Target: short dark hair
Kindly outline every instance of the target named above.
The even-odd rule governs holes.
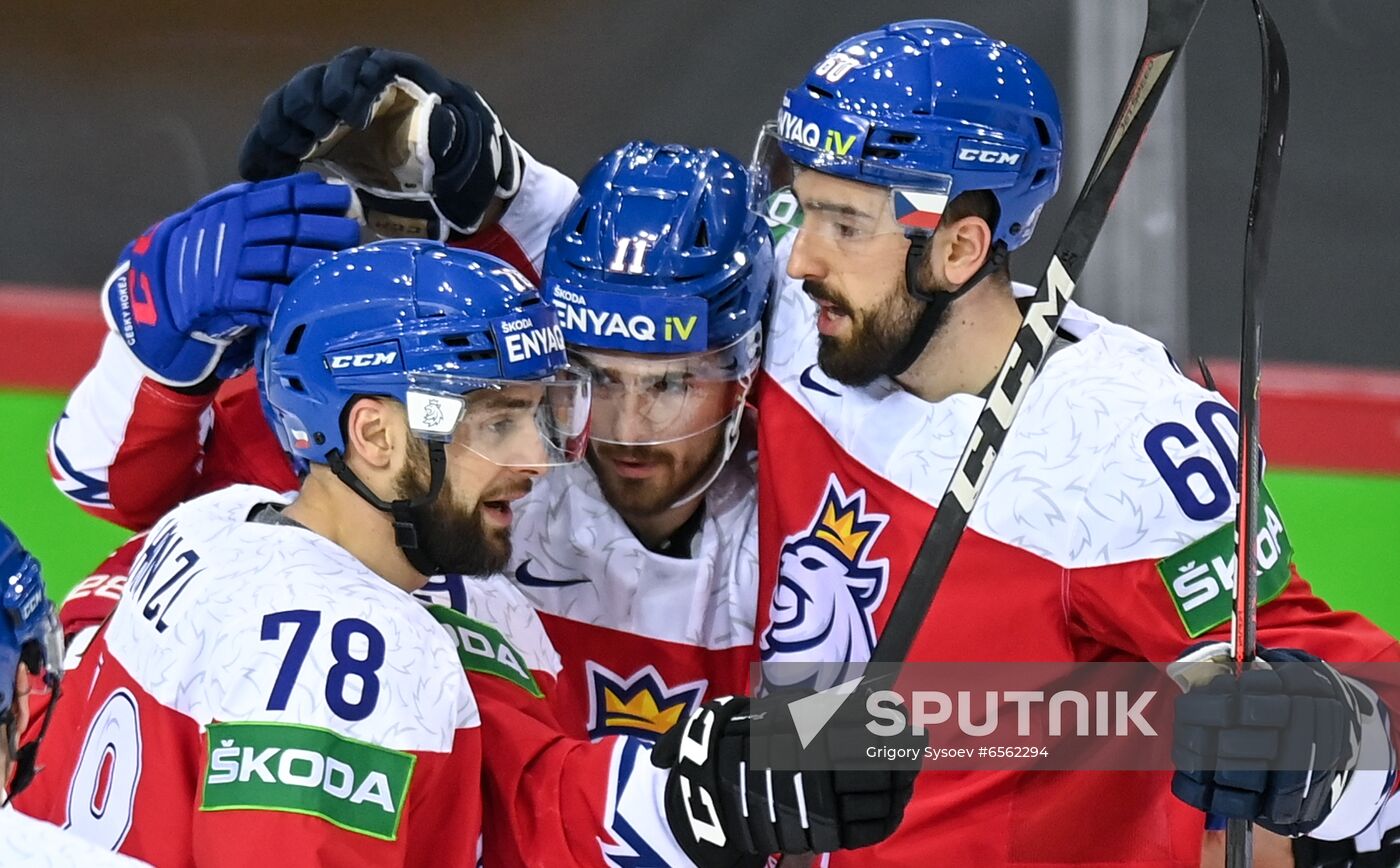
[[[946,207],[941,220],[948,223],[974,216],[983,219],[992,230],[996,228],[1000,215],[1000,205],[994,194],[987,190],[971,190],[959,194]],[[994,272],[994,276],[1006,281],[1010,281],[1009,256],[1003,258],[1001,266]]]

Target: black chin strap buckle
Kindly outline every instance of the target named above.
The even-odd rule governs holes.
[[[398,520],[394,521],[395,543],[397,547],[407,550],[417,550],[418,546],[418,532],[411,520]]]

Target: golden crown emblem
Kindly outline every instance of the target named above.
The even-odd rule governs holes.
[[[675,725],[688,708],[688,701],[683,697],[664,705],[659,705],[656,697],[650,689],[643,688],[625,701],[611,686],[605,686],[603,691],[605,704],[604,725],[610,727],[620,727],[662,735]]]
[[[813,537],[827,541],[838,549],[850,563],[857,563],[861,552],[879,523],[859,520],[859,501],[853,498],[850,502],[841,503],[834,492],[829,492],[819,521],[813,531]]]

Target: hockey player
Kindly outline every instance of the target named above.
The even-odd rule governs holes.
[[[633,141],[604,157],[583,180],[579,197],[551,236],[544,267],[543,293],[557,308],[574,363],[591,371],[594,389],[588,462],[553,475],[520,503],[511,576],[539,612],[563,663],[553,697],[561,719],[593,737],[626,733],[657,737],[709,698],[747,692],[757,595],[756,490],[748,455],[737,449],[746,392],[758,367],[761,318],[774,275],[769,229],[747,206],[747,173],[740,161],[717,151]]]
[[[0,863],[45,868],[66,868],[73,865],[110,866],[135,866],[141,863],[102,851],[76,835],[27,817],[8,807],[9,798],[22,792],[32,781],[37,769],[38,739],[19,745],[30,721],[31,677],[42,677],[42,683],[51,695],[43,705],[44,722],[35,722],[41,739],[61,677],[62,642],[52,604],[47,599],[39,565],[5,524],[0,521],[0,674],[0,794]]]
[[[959,22],[928,20],[895,24],[842,41],[784,96],[778,119],[763,129],[753,168],[789,277],[778,290],[759,384],[761,600],[773,600],[760,625],[762,656],[777,684],[835,680],[869,658],[1022,317],[1021,302],[1034,288],[1011,282],[1008,256],[1026,241],[1060,180],[1063,128],[1053,86],[1039,66],[1020,50]],[[1071,304],[1040,376],[1031,387],[909,657],[915,661],[1171,661],[1196,639],[1219,640],[1231,609],[1228,576],[1213,572],[1213,557],[1231,563],[1236,413],[1217,395],[1183,377],[1160,343]],[[1317,733],[1318,766],[1311,775],[1280,774],[1242,782],[1195,773],[989,771],[925,773],[901,830],[855,862],[835,855],[829,864],[906,865],[932,852],[949,865],[1199,866],[1203,819],[1171,796],[1287,834],[1345,838],[1370,825],[1394,780],[1383,771],[1349,769],[1347,742],[1392,739],[1384,710],[1368,688],[1320,665],[1317,680],[1277,695],[1295,714],[1294,737],[1315,698],[1347,726]],[[1299,648],[1333,661],[1400,660],[1395,640],[1356,614],[1329,611],[1290,567],[1291,547],[1276,506],[1266,496],[1258,636],[1264,648]],[[1195,750],[1241,737],[1221,698],[1194,689],[1183,698],[1203,727],[1177,731],[1179,748]],[[1260,651],[1264,659],[1303,659],[1299,652]],[[1232,696],[1233,680],[1215,686]]]
[[[897,823],[913,776],[773,776],[745,767],[747,734],[710,726],[706,731],[730,753],[697,760],[692,749],[651,762],[649,744],[633,738],[594,743],[564,738],[541,696],[527,657],[494,626],[411,598],[432,574],[498,572],[509,558],[512,508],[546,467],[581,459],[588,421],[588,378],[565,364],[564,343],[553,311],[520,273],[494,257],[412,242],[384,242],[339,254],[306,271],[286,290],[270,328],[259,373],[286,448],[311,466],[295,500],[256,486],[235,486],[189,501],[152,528],[116,610],[84,655],[48,778],[25,796],[24,810],[68,825],[96,843],[166,864],[253,864],[272,856],[289,864],[478,864],[604,864],[613,858],[679,864],[758,864],[767,856],[750,842],[776,840],[789,850],[860,845],[880,839]],[[711,825],[698,831],[680,805],[703,785]],[[166,822],[171,805],[191,805],[188,819]]]
[[[482,819],[480,713],[453,643],[430,612],[407,594],[442,564],[502,561],[508,546],[509,508],[545,465],[575,459],[587,403],[587,383],[565,373],[558,329],[522,276],[498,259],[399,245],[355,250],[304,275],[281,312],[299,326],[267,355],[268,396],[298,449],[322,448],[296,501],[264,488],[240,485],[188,502],[154,527],[140,553],[127,591],[86,655],[75,702],[60,711],[65,749],[20,807],[36,816],[64,823],[99,845],[164,864],[251,864],[272,857],[289,864],[417,864],[430,858],[451,864],[475,865]],[[467,366],[446,336],[480,344],[506,324],[517,325],[538,351],[515,359],[489,351]],[[170,809],[188,804],[190,814],[168,823]],[[442,829],[452,829],[455,847],[442,848]]]

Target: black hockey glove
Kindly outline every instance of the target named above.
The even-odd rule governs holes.
[[[1190,650],[1168,670],[1187,691],[1175,701],[1172,792],[1185,803],[1223,817],[1249,820],[1280,835],[1301,835],[1318,827],[1341,799],[1359,759],[1364,730],[1387,729],[1381,708],[1371,691],[1310,654],[1293,649],[1258,649],[1259,659],[1271,665],[1250,669],[1237,678],[1230,669],[1228,645],[1210,642]]]
[[[726,697],[709,702],[665,734],[652,753],[653,763],[670,771],[666,787],[666,812],[672,831],[689,857],[701,868],[728,868],[763,864],[768,854],[824,852],[868,846],[887,838],[899,824],[912,793],[924,740],[909,735],[901,742],[917,749],[910,761],[876,769],[855,770],[848,754],[871,739],[854,716],[838,712],[807,748],[835,761],[818,764],[844,766],[845,770],[808,768],[798,772],[771,767],[797,768],[802,747],[783,703],[774,699],[752,700],[745,697]],[[786,759],[772,764],[754,763],[755,755]],[[756,725],[765,714],[782,716]],[[753,739],[767,740],[756,752]]]
[[[492,110],[473,88],[447,78],[414,54],[358,46],[343,52],[327,63],[304,68],[266,98],[258,122],[246,138],[240,156],[240,172],[246,180],[261,180],[295,173],[305,165],[328,170],[350,183],[359,192],[370,227],[385,236],[411,235],[446,240],[450,232],[469,234],[476,231],[494,198],[510,199],[519,187],[522,169],[520,153]]]

